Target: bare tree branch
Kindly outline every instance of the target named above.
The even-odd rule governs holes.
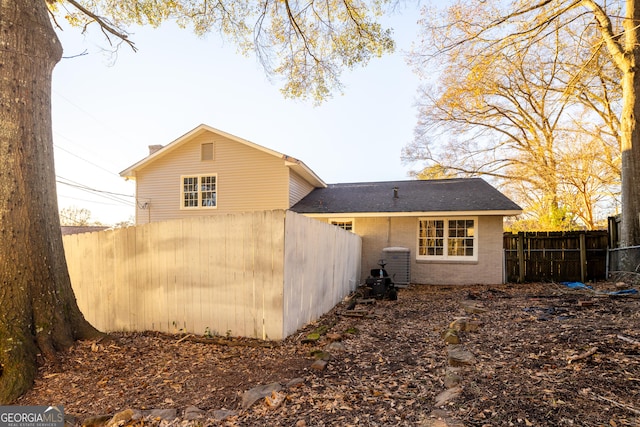
[[[107,33],[111,34],[129,45],[133,51],[137,51],[137,48],[134,43],[129,39],[127,34],[118,29],[110,23],[109,23],[107,19],[96,15],[89,10],[84,7],[75,0],[64,0],[71,4],[80,11],[93,19],[100,26],[110,44],[111,42],[110,38]]]

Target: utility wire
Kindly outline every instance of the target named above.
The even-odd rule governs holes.
[[[64,199],[75,200],[77,201],[103,205],[108,206],[120,206],[124,204],[125,203],[114,203],[104,202],[80,198],[68,196],[59,194],[58,197]],[[129,206],[128,203],[127,206]]]
[[[122,204],[131,206],[135,206],[135,203],[133,201],[125,200],[119,197],[126,197],[135,198],[135,196],[131,195],[124,194],[111,192],[97,189],[84,185],[63,177],[57,176],[57,183],[78,189],[78,190],[88,192],[107,199],[118,202]]]
[[[56,144],[53,146],[83,161],[104,171],[110,174],[115,176],[119,176],[118,174],[111,171],[78,155]]]

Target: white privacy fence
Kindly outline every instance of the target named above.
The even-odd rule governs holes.
[[[154,223],[102,232],[63,236],[65,253],[73,288],[80,308],[89,322],[102,331],[135,331],[152,330],[168,332],[184,331],[199,334],[209,333],[267,339],[281,339],[324,314],[356,287],[360,272],[361,240],[359,236],[336,227],[288,211],[277,210],[201,217]]]

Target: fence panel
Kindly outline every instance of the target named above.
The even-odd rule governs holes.
[[[606,266],[608,235],[607,231],[588,231],[586,232],[533,232],[513,234],[514,233],[504,233],[505,269],[506,280],[512,282],[553,281],[577,281],[600,280],[606,279]]]
[[[306,247],[303,258],[291,257],[289,268],[297,272],[299,280],[288,284],[290,293],[300,295],[300,300],[310,301],[312,317],[296,315],[294,319],[284,319],[285,253],[285,210],[190,218],[172,221],[151,223],[135,227],[91,233],[64,236],[65,253],[73,288],[80,307],[86,318],[97,328],[105,331],[126,330],[132,331],[153,330],[168,332],[184,331],[201,334],[207,332],[268,339],[281,339],[301,326],[323,314],[344,296],[344,278],[359,275],[360,237],[342,230],[342,238],[334,236],[337,228],[290,212],[286,213],[287,225],[296,229],[291,232],[300,237],[296,247]],[[325,225],[326,229],[318,230],[316,224]],[[356,251],[355,256],[342,251]]]
[[[341,228],[287,211],[285,237],[284,302],[285,336],[293,333],[299,326],[311,322],[327,312],[351,292],[355,290],[360,273],[362,244],[360,237]]]

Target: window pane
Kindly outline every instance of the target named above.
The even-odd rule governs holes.
[[[353,225],[352,221],[331,221],[331,224],[339,227],[345,229],[343,230],[352,231],[353,229]]]
[[[461,257],[474,255],[474,238],[474,232],[475,220],[448,220],[448,226],[449,224],[447,247],[447,255],[452,256]]]
[[[216,206],[216,176],[204,176],[200,178],[200,183],[202,199],[202,207],[212,207]]]
[[[183,207],[198,207],[198,177],[183,177]]]

